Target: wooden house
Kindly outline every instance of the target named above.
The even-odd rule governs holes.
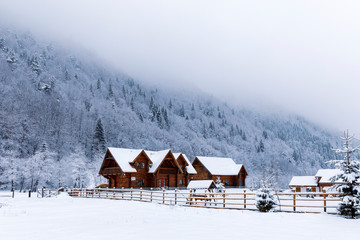
[[[289,187],[293,190],[297,192],[315,192],[319,191],[317,180],[315,177],[316,176],[293,176],[289,184]]]
[[[176,154],[176,158],[171,150],[155,151],[149,151],[141,149],[108,148],[105,155],[99,174],[108,179],[109,183],[109,187],[122,188],[120,187],[128,188],[132,187],[137,188],[144,187],[186,187],[190,176],[197,174],[193,168],[187,166],[191,165],[183,154]]]
[[[230,158],[208,157],[197,156],[192,164],[195,169],[197,173],[193,179],[196,180],[211,180],[216,181],[219,177],[221,181],[225,186],[236,186],[245,187],[245,181],[247,174],[245,167],[241,164],[237,164]]]
[[[332,178],[337,176],[337,175],[342,173],[342,170],[338,169],[319,169],[315,176],[318,186],[320,191],[322,191],[329,187],[333,186],[335,184],[340,184],[344,183],[344,182],[338,179],[336,181],[332,181]]]
[[[338,179],[334,181],[332,181],[333,178],[342,173],[342,170],[338,169],[319,169],[315,176],[294,176],[291,180],[289,184],[289,187],[293,190],[297,192],[320,192],[325,190],[330,187],[331,187],[336,184],[344,184],[344,180]]]
[[[185,154],[179,153],[173,153],[173,154],[181,169],[183,170],[184,174],[179,174],[179,184],[187,186],[190,180],[191,181],[197,173],[196,171],[189,160]]]

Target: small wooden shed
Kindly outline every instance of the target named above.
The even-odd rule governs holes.
[[[196,190],[200,189],[209,190],[209,191],[216,188],[216,185],[213,180],[191,180],[188,185],[187,188],[187,189],[192,190]]]

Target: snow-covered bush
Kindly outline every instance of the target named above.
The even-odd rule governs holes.
[[[220,177],[218,177],[215,183],[216,187],[216,192],[220,192],[219,193],[223,192],[224,188],[225,189],[224,185],[221,181]]]
[[[338,209],[339,214],[347,216],[356,216],[356,213],[360,211],[360,202],[359,197],[349,196],[345,196],[342,200],[342,201],[339,205],[337,211]]]
[[[256,207],[262,212],[267,212],[271,210],[277,205],[273,195],[270,191],[270,190],[266,188],[263,188],[259,190],[256,195]]]

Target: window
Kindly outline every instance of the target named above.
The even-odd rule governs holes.
[[[230,185],[229,180],[225,180],[225,186],[229,186]]]
[[[179,165],[179,166],[182,170],[182,165],[180,164]]]
[[[144,185],[144,180],[142,179],[138,179],[137,181],[137,185]]]
[[[146,168],[145,167],[145,163],[137,163],[137,168],[142,169]]]
[[[181,178],[179,181],[180,186],[181,185],[183,184],[183,180]]]

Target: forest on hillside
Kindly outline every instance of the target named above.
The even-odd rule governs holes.
[[[248,186],[256,186],[263,175],[271,176],[271,180],[275,186],[286,187],[292,175],[313,175],[320,167],[326,167],[325,161],[337,158],[331,149],[339,144],[337,136],[297,115],[266,114],[230,105],[206,94],[163,89],[144,85],[129,76],[103,64],[97,59],[89,57],[86,53],[80,53],[65,49],[57,44],[39,41],[27,33],[14,32],[0,27],[0,188],[33,189],[42,186],[53,188],[63,186],[94,186],[101,182],[98,173],[106,147],[142,148],[152,150],[171,149],[176,152],[183,152],[192,160],[196,155],[230,157],[239,163],[245,164],[249,174]]]

